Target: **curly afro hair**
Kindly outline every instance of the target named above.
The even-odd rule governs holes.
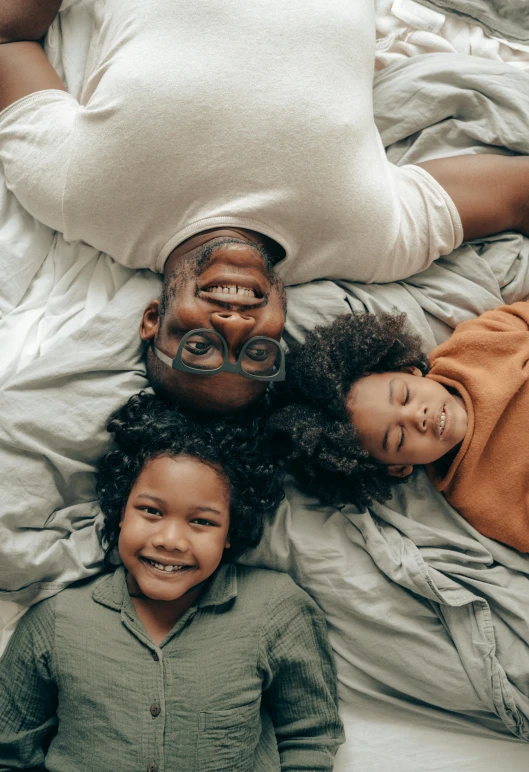
[[[146,463],[159,457],[184,455],[191,456],[212,467],[224,477],[230,488],[230,549],[225,551],[224,562],[236,559],[246,550],[257,545],[262,535],[265,514],[275,509],[283,498],[282,473],[269,454],[264,441],[263,420],[256,417],[248,423],[222,421],[199,423],[156,397],[143,392],[134,396],[110,418],[107,428],[114,438],[115,447],[100,460],[97,475],[97,492],[101,509],[105,516],[103,535],[105,543],[105,568],[112,571],[115,567],[114,557],[119,537],[119,525],[130,491]]]
[[[304,344],[294,344],[287,357],[287,382],[275,390],[276,406],[268,421],[268,429],[287,468],[297,479],[301,487],[326,502],[339,506],[353,502],[363,506],[375,499],[380,500],[391,498],[391,484],[403,481],[389,475],[384,465],[372,458],[360,447],[356,430],[346,409],[346,401],[352,385],[367,374],[394,371],[414,365],[425,375],[428,370],[428,359],[422,351],[420,338],[405,330],[407,319],[406,314],[394,312],[377,315],[356,313],[340,316],[330,325],[317,327],[308,334]]]

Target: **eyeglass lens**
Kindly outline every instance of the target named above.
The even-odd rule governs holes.
[[[224,361],[224,355],[221,337],[215,332],[200,331],[192,334],[185,341],[181,356],[183,364],[195,369],[212,370],[220,368]],[[273,375],[279,370],[281,358],[279,345],[277,342],[255,337],[248,344],[241,359],[241,366],[244,372],[255,375]]]

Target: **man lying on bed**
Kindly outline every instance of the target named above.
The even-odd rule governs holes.
[[[529,351],[529,301],[524,301],[497,308],[458,325],[451,337],[425,357],[420,338],[408,331],[406,313],[345,315],[309,333],[304,344],[293,347],[288,359],[289,378],[282,408],[270,419],[301,483],[322,498],[340,506],[347,502],[391,499],[391,484],[406,480],[416,465],[425,465],[430,478],[454,508],[482,534],[529,553],[528,432],[529,396],[528,373]]]
[[[71,239],[84,241],[126,265],[165,273],[164,303],[152,302],[145,312],[140,335],[151,343],[146,360],[151,382],[157,393],[206,412],[231,412],[258,400],[271,380],[281,378],[281,354],[274,342],[281,338],[285,313],[282,283],[297,284],[323,277],[382,283],[411,276],[468,239],[506,230],[529,232],[529,160],[484,155],[434,161],[397,168],[388,162],[373,120],[372,85],[375,38],[373,0],[306,3],[302,0],[261,3],[236,0],[227,3],[112,0],[96,4],[94,31],[80,104],[69,94],[37,43],[60,7],[59,0],[3,0],[0,16],[0,155],[8,186],[31,215]]]

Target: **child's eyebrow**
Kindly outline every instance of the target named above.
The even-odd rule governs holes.
[[[396,379],[394,377],[389,383],[389,400],[390,404],[392,404],[394,395],[394,387]]]
[[[390,427],[388,427],[384,435],[382,442],[383,451],[387,452],[388,446],[388,442]],[[389,401],[392,405],[394,391],[395,377],[389,383]]]
[[[140,498],[145,498],[153,501],[160,504],[166,504],[165,500],[152,494],[145,492],[143,492],[138,494],[139,499]]]
[[[213,513],[221,517],[222,513],[222,512],[214,508],[206,506],[198,506],[193,508],[195,512],[206,512]]]

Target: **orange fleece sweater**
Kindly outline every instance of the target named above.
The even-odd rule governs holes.
[[[479,318],[459,324],[449,340],[434,349],[430,357],[431,371],[427,376],[458,392],[463,399],[468,413],[468,429],[458,453],[445,474],[441,474],[434,464],[427,468],[430,478],[456,510],[482,534],[507,544],[522,552],[529,550],[529,302],[518,302],[484,313]]]

